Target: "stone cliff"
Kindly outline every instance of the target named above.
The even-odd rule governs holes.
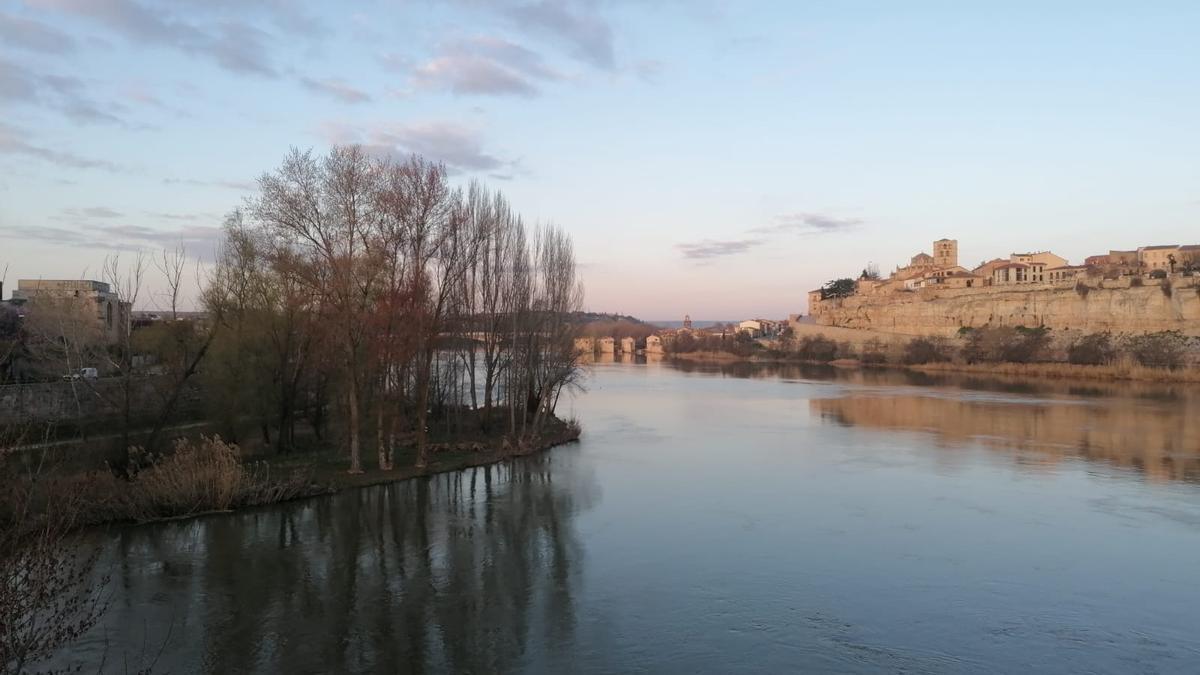
[[[961,327],[1000,326],[1043,326],[1056,330],[1131,333],[1177,330],[1190,335],[1200,335],[1200,278],[1175,275],[1166,280],[1145,280],[1143,286],[1135,286],[1130,278],[1111,280],[1091,280],[1080,284],[992,286],[977,288],[945,289],[929,288],[905,292],[857,295],[813,303],[810,312],[818,324],[912,335],[954,335]]]

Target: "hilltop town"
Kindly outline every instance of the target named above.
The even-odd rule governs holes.
[[[920,252],[885,278],[868,268],[856,279],[838,279],[808,293],[809,312],[817,324],[909,334],[950,334],[962,328],[1002,325],[1119,332],[1175,330],[1191,333],[1200,332],[1200,294],[1175,292],[1195,288],[1200,268],[1200,245],[1154,245],[1090,256],[1077,265],[1050,251],[1020,252],[986,261],[969,270],[959,263],[958,240],[943,239],[933,242],[932,253]]]
[[[1007,258],[997,258],[984,262],[969,270],[959,264],[957,239],[941,239],[933,242],[933,254],[919,252],[912,256],[908,264],[897,268],[885,279],[867,270],[855,282],[853,295],[869,295],[893,293],[929,288],[979,288],[1017,285],[1070,286],[1079,279],[1088,277],[1108,279],[1146,275],[1156,278],[1176,272],[1187,277],[1200,270],[1200,244],[1143,246],[1133,250],[1111,250],[1107,253],[1087,257],[1082,265],[1073,265],[1065,258],[1050,251],[1013,253]],[[810,311],[820,306],[821,301],[852,294],[842,293],[828,286],[809,292]]]

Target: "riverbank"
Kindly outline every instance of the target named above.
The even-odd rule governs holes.
[[[262,460],[276,471],[309,471],[313,484],[321,486],[327,494],[345,489],[372,486],[492,464],[541,452],[578,440],[582,430],[577,423],[553,418],[537,441],[525,447],[509,443],[508,438],[487,440],[475,439],[431,444],[430,460],[425,468],[415,467],[416,447],[408,446],[397,450],[396,468],[386,471],[370,465],[372,457],[366,457],[362,473],[352,474],[346,470],[346,457],[341,453],[320,452],[281,456]]]
[[[761,354],[742,356],[727,352],[693,352],[685,354],[669,354],[668,358],[686,361],[720,363],[805,364],[849,368],[892,369],[928,373],[957,373],[1025,378],[1058,379],[1089,381],[1128,381],[1185,384],[1200,384],[1200,369],[1194,368],[1165,369],[1129,364],[1087,365],[1052,362],[1018,363],[958,363],[950,361],[920,364],[865,362],[859,359],[841,358],[830,361]]]
[[[416,467],[416,447],[410,444],[397,448],[393,470],[379,469],[373,454],[364,453],[363,472],[349,474],[344,449],[324,448],[289,454],[267,456],[243,453],[237,446],[214,436],[179,440],[172,452],[153,456],[132,449],[124,466],[82,471],[44,471],[13,474],[0,501],[0,521],[9,522],[11,513],[52,514],[60,521],[70,521],[70,529],[125,523],[137,524],[190,518],[338,493],[343,490],[390,483],[496,463],[533,454],[576,441],[582,432],[577,422],[552,417],[535,441],[512,444],[508,438],[480,434],[467,439],[434,439],[430,445],[427,466]]]

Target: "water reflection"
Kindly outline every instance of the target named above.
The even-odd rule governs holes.
[[[1025,451],[1036,451],[1039,462],[1050,465],[1073,457],[1141,471],[1150,479],[1200,482],[1200,425],[1196,424],[1200,411],[1195,405],[1155,406],[1129,402],[1070,402],[1021,399],[980,399],[929,394],[852,394],[835,398],[811,399],[811,410],[840,424],[877,429],[931,432],[944,447],[978,443],[989,448],[1014,452],[1014,458],[1028,465],[1031,458]]]
[[[177,672],[495,672],[515,669],[518,664],[553,663],[575,629],[575,596],[582,558],[572,519],[594,499],[596,487],[581,471],[554,471],[554,464],[571,461],[569,449],[556,454],[292,504],[285,507],[121,531],[110,548],[114,601],[101,630],[71,655],[70,663],[146,663],[161,646],[164,655],[155,669]]]
[[[1200,563],[1200,425],[1198,388],[1039,381],[781,364],[662,362],[606,356],[591,364],[592,380],[570,405],[585,425],[582,442],[522,461],[243,513],[108,532],[114,603],[104,626],[65,662],[131,672],[164,645],[158,672],[1126,672],[1196,672],[1200,593],[1190,581]]]

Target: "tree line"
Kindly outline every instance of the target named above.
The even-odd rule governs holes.
[[[183,409],[196,409],[232,441],[255,439],[283,454],[301,447],[297,426],[322,442],[333,432],[347,450],[350,472],[362,472],[364,452],[374,449],[379,469],[395,468],[398,448],[412,449],[414,466],[427,466],[432,437],[478,435],[519,448],[534,444],[552,420],[560,395],[580,377],[573,316],[583,303],[571,237],[555,226],[529,227],[502,194],[477,181],[452,186],[444,166],[415,155],[404,159],[372,156],[357,146],[339,146],[322,155],[293,149],[277,168],[260,176],[256,193],[226,218],[216,265],[197,274],[204,320],[162,321],[137,329],[114,345],[87,333],[87,320],[63,320],[71,313],[30,306],[26,319],[28,351],[69,371],[95,362],[123,386],[102,388],[85,381],[71,384],[110,398],[125,444],[134,444],[130,429],[142,428],[141,444],[156,450]],[[145,275],[157,269],[165,281],[166,318],[176,318],[185,269],[183,250],[105,265],[105,277],[125,300],[136,301]],[[151,389],[154,406],[144,406],[138,392]]]

